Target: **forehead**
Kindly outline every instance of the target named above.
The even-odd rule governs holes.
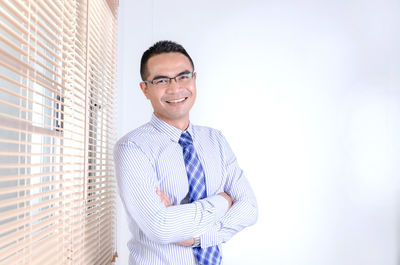
[[[149,75],[150,80],[153,76],[162,75],[173,76],[182,72],[186,70],[193,71],[191,64],[189,60],[184,54],[178,53],[173,52],[171,53],[164,53],[153,56],[148,60],[147,64],[147,68]]]

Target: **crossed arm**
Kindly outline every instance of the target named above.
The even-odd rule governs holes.
[[[176,243],[191,245],[194,236],[200,236],[201,246],[203,248],[225,242],[242,229],[255,223],[257,218],[257,203],[253,192],[227,143],[223,152],[225,157],[224,162],[224,174],[226,178],[223,185],[223,192],[192,203],[172,206],[168,198],[160,191],[154,192],[159,183],[156,183],[156,173],[150,160],[142,150],[134,143],[129,142],[117,145],[114,149],[115,168],[120,196],[130,218],[135,217],[136,223],[149,239],[163,244]],[[223,141],[226,140],[221,136]]]
[[[174,205],[170,207],[166,207],[155,191],[158,186],[156,173],[150,159],[147,156],[135,143],[129,142],[115,145],[114,151],[115,171],[120,197],[128,215],[150,240],[163,244],[168,244],[183,241],[196,236],[203,234],[213,226],[228,210],[229,203],[223,196],[215,195],[188,204]]]
[[[158,188],[157,187],[156,192],[157,194],[166,207],[168,207],[172,205],[168,197]],[[188,247],[192,246],[194,243],[194,238],[189,238],[189,239],[182,241],[176,242],[175,244]],[[232,200],[230,196],[224,192],[220,192],[222,193],[217,194],[225,198],[228,202],[229,203],[228,210],[231,208],[232,204]]]

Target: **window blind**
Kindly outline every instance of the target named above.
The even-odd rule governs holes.
[[[0,236],[0,264],[112,264],[116,256],[115,231],[115,208],[116,188],[113,174],[112,147],[116,139],[115,126],[116,84],[117,0],[5,0],[0,2]]]

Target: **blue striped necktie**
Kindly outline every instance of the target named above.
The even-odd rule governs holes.
[[[191,135],[186,131],[181,134],[179,142],[183,149],[183,156],[185,164],[188,177],[190,202],[202,199],[207,197],[206,188],[205,176],[203,168],[195,150],[194,147]],[[222,258],[218,246],[212,246],[207,248],[194,247],[193,250],[196,257],[200,265],[217,265],[221,264]]]

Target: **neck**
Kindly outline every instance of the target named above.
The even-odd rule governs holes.
[[[169,124],[170,125],[175,127],[183,131],[184,131],[188,128],[189,124],[189,116],[179,119],[176,119],[172,120],[165,117],[161,116],[156,113],[154,113],[159,119]]]

